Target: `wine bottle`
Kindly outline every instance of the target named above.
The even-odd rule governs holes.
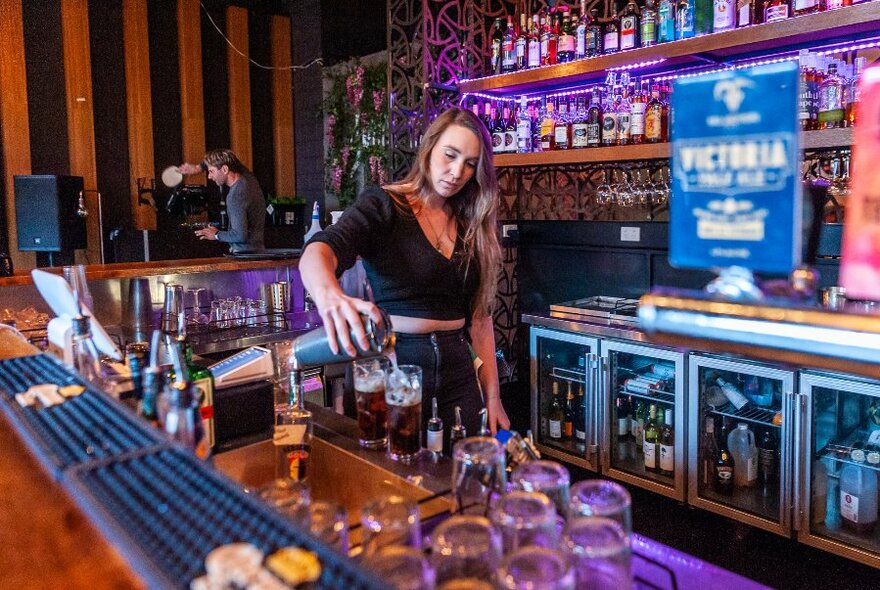
[[[657,408],[655,404],[651,404],[649,411],[649,419],[645,426],[643,449],[645,470],[649,472],[657,471],[658,467],[657,456],[657,445],[659,434],[657,422]]]
[[[660,438],[660,474],[671,477],[674,473],[674,442],[673,413],[672,408],[668,408],[665,414],[664,425],[661,431]]]
[[[427,423],[427,436],[426,447],[429,452],[439,455],[443,453],[443,424],[442,420],[438,415],[437,400],[435,396],[432,399],[432,416]]]

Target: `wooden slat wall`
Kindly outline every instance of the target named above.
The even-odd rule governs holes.
[[[275,191],[280,195],[295,196],[294,131],[292,70],[288,69],[274,69],[272,73],[273,127],[273,139],[275,170]],[[291,54],[291,25],[290,18],[276,15],[271,19],[271,30],[272,66],[276,68],[289,68],[292,63]]]
[[[141,230],[156,230],[156,211],[148,205],[139,205],[138,201],[137,178],[154,178],[154,168],[150,67],[148,31],[147,0],[123,0],[123,14],[128,131],[132,219],[135,228]]]
[[[2,145],[2,157],[5,185],[5,202],[10,254],[17,269],[35,267],[35,254],[18,251],[13,180],[15,174],[31,174],[31,149],[30,144],[22,9],[21,0],[0,0],[0,130]]]
[[[101,252],[98,197],[93,191],[98,190],[95,151],[95,141],[89,35],[88,0],[61,0],[62,32],[68,126],[68,143],[71,175],[83,176],[86,193],[86,205],[90,215],[86,219],[88,237],[87,262],[99,264]]]
[[[226,34],[230,42],[235,48],[228,46],[227,51],[229,90],[229,117],[231,149],[248,168],[252,167],[253,161],[250,79],[249,68],[248,12],[245,8],[229,6],[226,13]]]
[[[201,162],[205,152],[205,130],[202,67],[202,58],[200,12],[200,0],[178,0],[178,44],[180,71],[181,99],[182,139],[184,160],[191,163]]]

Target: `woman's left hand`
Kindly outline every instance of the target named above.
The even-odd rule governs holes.
[[[494,396],[486,399],[487,417],[488,427],[494,436],[499,429],[510,429],[510,422],[499,396]]]

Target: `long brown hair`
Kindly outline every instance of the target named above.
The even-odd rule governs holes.
[[[497,234],[496,213],[499,191],[493,162],[491,137],[481,121],[469,110],[454,107],[445,111],[433,121],[422,137],[414,165],[400,182],[382,187],[396,199],[405,199],[405,194],[414,194],[420,199],[426,199],[431,186],[430,167],[431,153],[443,132],[452,125],[458,125],[472,131],[480,143],[480,154],[474,175],[456,194],[447,200],[462,237],[468,261],[476,259],[479,264],[480,280],[472,305],[477,317],[491,314],[496,294],[501,255]]]

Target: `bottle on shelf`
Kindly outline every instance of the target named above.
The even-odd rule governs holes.
[[[695,18],[696,0],[678,0],[675,16],[675,21],[676,39],[686,39],[694,37],[696,33]]]
[[[818,87],[818,129],[829,129],[842,127],[845,115],[844,93],[845,83],[844,79],[838,75],[838,64],[834,60],[827,66],[827,75]]]
[[[195,402],[201,413],[205,435],[209,447],[213,447],[215,442],[213,417],[214,411],[214,378],[207,366],[194,360],[194,355],[191,343],[187,340],[187,335],[185,311],[182,309],[179,315],[178,328],[176,338],[179,347],[183,350],[186,374],[185,379],[192,384]]]
[[[571,133],[571,148],[578,149],[589,147],[588,140],[588,129],[586,97],[580,94],[577,98],[575,113],[572,118]]]
[[[631,425],[632,434],[635,441],[637,452],[643,452],[645,426],[646,424],[648,414],[648,410],[647,406],[643,400],[639,399],[636,402],[633,414],[633,421]]]
[[[577,388],[577,392],[575,405],[576,411],[574,421],[574,434],[576,443],[580,446],[584,445],[586,441],[586,399],[584,392],[583,385],[579,383]]]
[[[591,9],[586,31],[586,57],[594,57],[604,53],[603,36],[603,27],[599,20],[598,12],[598,8]]]
[[[505,123],[505,133],[504,137],[505,141],[504,148],[504,153],[516,153],[518,149],[518,123],[515,112],[514,104],[510,103],[509,105],[505,105],[504,115]]]
[[[752,25],[756,23],[755,10],[756,0],[736,0],[736,27],[740,28]]]
[[[532,119],[530,115],[526,96],[522,95],[520,99],[520,104],[516,121],[516,131],[517,139],[516,144],[518,153],[530,153],[532,150],[533,132],[532,125]]]
[[[640,20],[637,6],[635,0],[629,0],[620,19],[620,51],[633,49],[640,46],[639,34],[640,32]]]
[[[676,3],[672,0],[660,0],[657,10],[657,43],[663,43],[676,40],[676,29],[675,25]]]
[[[491,74],[501,74],[502,45],[504,37],[504,22],[502,18],[496,18],[493,27],[493,31],[491,39],[490,66],[489,70]]]
[[[721,32],[736,29],[736,0],[714,0],[713,5],[713,17],[712,26],[713,32]]]
[[[542,19],[541,46],[541,65],[552,65],[557,63],[558,39],[551,13],[545,15]]]
[[[660,474],[670,477],[674,475],[675,466],[674,455],[674,438],[673,415],[673,408],[668,408],[664,415],[664,424],[661,430],[659,445],[660,450],[659,469]]]
[[[527,59],[526,62],[529,69],[541,66],[541,45],[539,23],[539,18],[536,13],[530,22],[526,42]]]
[[[587,57],[587,32],[590,18],[586,11],[586,0],[581,0],[580,5],[579,18],[575,26],[575,59],[581,59]]]
[[[645,119],[645,141],[648,143],[659,143],[663,141],[663,104],[660,98],[660,89],[659,84],[654,83],[651,89],[651,96],[646,106]]]
[[[541,151],[550,151],[556,149],[555,142],[555,114],[553,106],[553,101],[545,98],[542,101],[542,115],[539,115],[540,119],[540,143]]]
[[[878,477],[875,469],[847,463],[841,470],[840,475],[839,491],[840,513],[843,527],[860,535],[864,535],[873,533],[878,517]]]
[[[648,472],[653,472],[658,470],[658,455],[659,427],[657,421],[657,405],[651,404],[649,410],[649,417],[644,429],[644,438],[643,449],[645,470]]]
[[[528,24],[526,18],[526,13],[520,12],[520,25],[514,42],[515,52],[515,60],[514,69],[518,71],[526,69],[527,65]]]
[[[569,10],[565,10],[562,15],[558,17],[558,21],[562,20],[559,28],[558,49],[557,53],[558,63],[566,63],[574,60],[576,52],[576,42],[575,31],[572,30],[572,24]]]
[[[554,381],[552,385],[552,398],[548,414],[549,424],[549,437],[551,440],[560,441],[563,439],[563,423],[565,420],[564,410],[560,401],[559,386],[558,381]]]
[[[715,464],[719,452],[715,430],[715,419],[711,416],[706,416],[704,422],[704,428],[701,437],[700,445],[701,473],[701,484],[704,489],[708,488],[714,484]]]
[[[790,0],[766,0],[764,7],[764,15],[763,22],[766,23],[778,22],[787,19],[791,15],[790,4]]]
[[[605,96],[605,100],[602,106],[602,131],[601,146],[613,146],[617,144],[618,136],[618,114],[609,91]]]
[[[426,450],[439,457],[443,451],[443,421],[438,415],[437,401],[436,397],[432,397],[432,414],[427,423],[426,434]]]
[[[645,5],[641,11],[640,24],[640,47],[649,47],[658,44],[658,26],[659,14],[654,0],[646,0]]]
[[[620,49],[620,29],[619,6],[615,0],[612,13],[603,28],[603,53],[608,54],[617,53]]]
[[[616,398],[615,407],[617,422],[617,438],[618,442],[623,442],[629,439],[631,430],[629,415],[630,412],[628,400],[625,396],[621,395]]]
[[[572,440],[574,437],[574,423],[577,412],[575,405],[575,397],[572,388],[572,382],[569,381],[567,385],[567,393],[564,407],[563,436],[565,440]]]
[[[621,85],[616,89],[615,104],[615,109],[617,113],[617,145],[623,146],[631,144],[631,131],[632,105],[628,96],[624,93],[623,89],[626,88],[626,83],[622,80]],[[624,78],[628,74],[624,73],[621,78]]]
[[[779,463],[779,446],[778,441],[772,429],[768,427],[764,429],[763,433],[758,444],[758,456],[760,481],[764,495],[770,495],[773,489],[778,487],[778,482],[777,467]]]
[[[709,34],[713,32],[714,0],[695,0],[694,5],[694,27],[696,36]]]
[[[734,486],[735,468],[736,464],[729,450],[724,430],[722,428],[721,440],[714,464],[714,488],[717,493],[727,495],[732,495]]]
[[[814,13],[825,9],[824,4],[821,0],[793,0],[793,9],[792,11],[794,16],[799,16]]]
[[[716,382],[725,396],[737,410],[742,408],[750,402],[733,383],[729,382],[719,376],[716,381]]]
[[[736,428],[727,435],[727,445],[733,458],[735,467],[734,472],[734,482],[737,487],[750,487],[756,484],[758,476],[758,452],[755,442],[755,436],[746,423],[739,423]]]
[[[559,97],[557,100],[558,107],[554,110],[557,112],[554,129],[554,133],[555,149],[560,150],[568,150],[571,146],[571,125],[568,112],[568,105],[565,97]]]
[[[638,91],[633,90],[631,104],[630,127],[630,142],[636,146],[645,142],[645,119],[647,104],[647,82],[643,81]]]
[[[512,17],[508,15],[506,28],[502,39],[501,56],[501,73],[509,73],[515,71],[516,61],[516,47],[515,49],[516,37]]]
[[[596,88],[591,94],[590,105],[587,111],[586,125],[587,135],[586,141],[587,147],[599,147],[601,144],[602,134],[603,114],[599,96],[600,91]]]

